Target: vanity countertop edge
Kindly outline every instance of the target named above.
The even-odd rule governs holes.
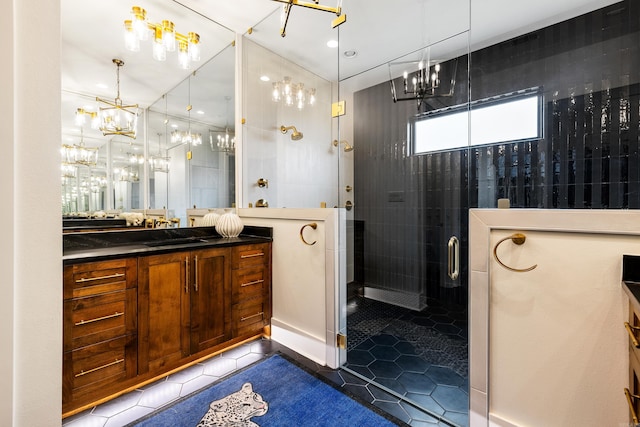
[[[221,236],[215,231],[215,227],[203,227],[152,229],[125,231],[107,231],[63,234],[63,264],[68,265],[90,261],[99,261],[130,256],[143,256],[154,255],[185,250],[194,250],[259,243],[271,242],[273,238],[273,231],[271,227],[263,227],[247,226],[239,236],[226,238]]]

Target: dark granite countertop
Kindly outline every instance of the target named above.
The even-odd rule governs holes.
[[[216,232],[215,227],[200,227],[130,230],[122,231],[106,231],[63,234],[63,264],[67,265],[81,262],[96,261],[118,258],[125,256],[138,256],[151,255],[185,250],[200,249],[266,242],[272,240],[273,230],[269,227],[261,227],[245,226],[240,236],[233,238],[223,238]]]

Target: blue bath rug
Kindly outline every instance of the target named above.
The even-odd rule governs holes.
[[[129,426],[178,427],[241,426],[253,427],[292,426],[326,427],[355,426],[378,427],[402,425],[406,424],[387,415],[367,403],[357,401],[326,382],[287,360],[285,356],[276,354],[260,361],[246,369],[201,390],[181,399],[167,408],[159,410]]]

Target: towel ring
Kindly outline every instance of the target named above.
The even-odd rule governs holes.
[[[307,242],[304,237],[303,234],[303,232],[306,227],[310,227],[314,229],[314,230],[317,229],[317,223],[313,222],[315,223],[311,223],[303,225],[300,230],[300,238],[304,244],[305,243],[307,245],[313,245],[317,242],[315,240],[311,243]]]
[[[526,239],[525,235],[521,233],[515,233],[498,241],[495,246],[493,252],[494,257],[498,264],[504,268],[511,271],[516,272],[527,272],[532,270],[536,268],[538,264],[523,269],[513,268],[506,265],[500,260],[497,254],[497,250],[499,245],[503,242],[507,240],[512,240],[513,243],[517,245],[521,245],[525,243]]]

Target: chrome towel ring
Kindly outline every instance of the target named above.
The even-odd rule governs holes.
[[[495,246],[493,250],[493,255],[497,263],[504,268],[511,271],[516,272],[527,272],[537,268],[537,263],[527,268],[519,269],[510,267],[504,264],[499,258],[497,254],[497,250],[499,245],[503,242],[507,240],[511,240],[514,244],[519,245],[524,244],[526,240],[526,236],[521,233],[515,233],[498,241]]]

